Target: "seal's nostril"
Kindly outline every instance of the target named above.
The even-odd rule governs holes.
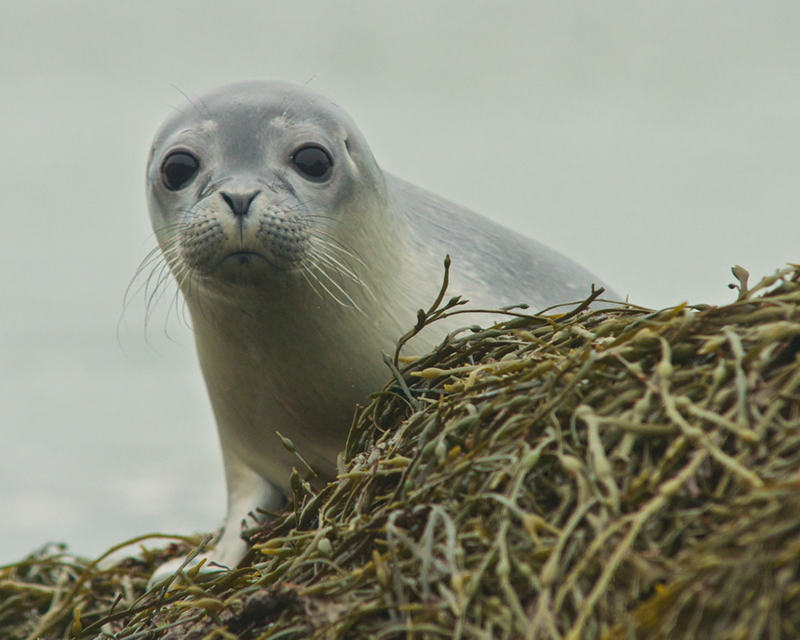
[[[250,193],[239,194],[220,192],[221,196],[231,209],[235,217],[242,218],[247,216],[250,204],[261,191],[260,190]]]

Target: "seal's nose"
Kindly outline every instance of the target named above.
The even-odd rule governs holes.
[[[232,193],[220,192],[221,196],[228,205],[232,211],[234,216],[238,218],[243,218],[247,216],[250,204],[261,191],[257,189],[257,191],[246,193]]]

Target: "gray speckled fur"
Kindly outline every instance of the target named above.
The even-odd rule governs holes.
[[[584,299],[589,293],[592,285],[606,286],[600,279],[554,250],[510,230],[482,216],[384,172],[391,197],[419,248],[424,248],[431,265],[441,265],[442,256],[449,254],[453,261],[450,290],[452,294],[465,293],[475,307],[494,308],[524,302],[539,310],[551,305]],[[605,297],[613,297],[615,293],[609,292]]]

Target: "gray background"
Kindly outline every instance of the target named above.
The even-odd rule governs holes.
[[[215,432],[188,330],[161,303],[146,331],[141,293],[122,316],[123,293],[146,253],[154,247],[145,209],[143,175],[149,143],[158,125],[184,97],[236,79],[271,76],[308,81],[343,105],[359,124],[382,167],[544,242],[577,260],[639,304],[662,307],[683,301],[721,303],[732,300],[730,267],[738,262],[758,277],[799,258],[797,248],[800,147],[800,4],[774,2],[516,2],[320,1],[310,2],[36,1],[0,3],[0,562],[15,560],[47,540],[64,540],[80,553],[97,554],[112,543],[152,529],[184,533],[217,527],[224,511],[224,492]]]

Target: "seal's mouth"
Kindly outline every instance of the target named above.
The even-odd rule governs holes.
[[[210,276],[224,280],[241,281],[243,277],[246,281],[252,278],[260,280],[265,277],[272,278],[282,278],[295,272],[294,265],[282,265],[272,257],[261,252],[243,249],[239,249],[228,254],[218,262],[214,268],[209,271]]]
[[[225,266],[236,265],[249,265],[255,263],[261,263],[272,264],[269,260],[260,254],[250,251],[236,251],[226,256],[220,263]]]

